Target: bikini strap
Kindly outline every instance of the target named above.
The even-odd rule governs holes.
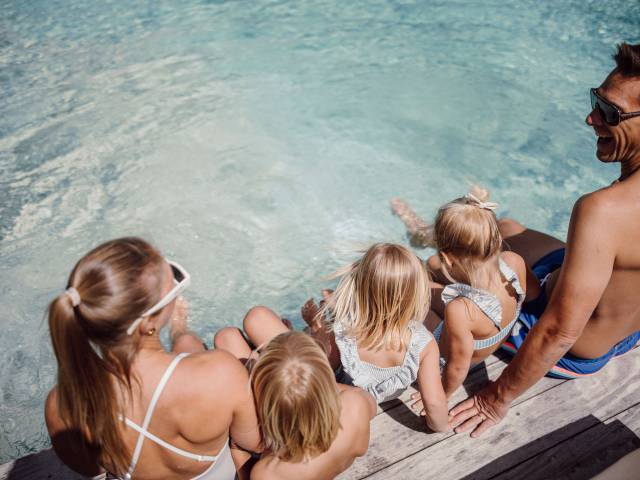
[[[163,375],[155,390],[145,415],[142,427],[140,427],[130,420],[125,418],[126,424],[130,426],[133,424],[139,428],[131,427],[137,430],[140,434],[137,441],[132,458],[131,464],[125,476],[126,480],[130,480],[135,469],[140,456],[145,437],[151,438],[149,433],[147,430],[153,415],[154,410],[161,394],[176,367],[182,359],[189,355],[189,353],[181,353],[174,358]]]
[[[140,433],[140,435],[145,437],[172,452],[187,458],[202,462],[215,462],[221,453],[227,448],[228,442],[224,443],[226,444],[216,456],[195,454],[181,449],[172,445],[151,433],[143,429],[135,423],[128,419],[125,419],[126,424],[133,429]]]
[[[472,302],[485,314],[498,330],[500,330],[502,315],[502,307],[497,297],[493,294],[473,287],[463,283],[453,283],[445,286],[442,291],[441,296],[443,303],[446,305],[457,298],[461,297],[466,298]]]
[[[520,283],[517,273],[501,258],[499,258],[499,264],[500,270],[507,280],[511,283],[519,298],[520,299],[521,296],[524,300],[524,292]]]

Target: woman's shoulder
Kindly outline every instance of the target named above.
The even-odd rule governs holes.
[[[216,350],[194,353],[183,359],[181,364],[181,368],[176,370],[175,374],[182,390],[185,395],[209,392],[218,397],[221,391],[225,391],[230,395],[239,390],[244,391],[248,381],[248,374],[243,364],[231,354],[223,350]]]
[[[45,422],[50,435],[60,430],[66,428],[59,415],[57,400],[57,386],[54,386],[49,393],[45,401]]]
[[[210,374],[212,370],[219,371],[230,371],[245,370],[243,364],[234,356],[230,353],[222,349],[214,349],[190,354],[183,359],[182,363],[187,369],[196,371],[200,370]]]

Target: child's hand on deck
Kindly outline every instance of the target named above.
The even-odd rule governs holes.
[[[414,401],[410,406],[411,410],[415,413],[421,416],[426,416],[426,412],[425,412],[423,403],[422,398],[419,392],[416,392],[411,395],[411,400]]]

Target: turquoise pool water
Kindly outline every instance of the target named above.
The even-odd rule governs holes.
[[[622,0],[549,2],[543,1],[286,1],[84,2],[73,0],[15,2],[0,0],[0,297],[2,329],[0,340],[0,463],[48,445],[42,414],[43,399],[54,382],[55,368],[44,315],[47,303],[63,289],[70,267],[89,248],[111,237],[135,234],[148,238],[192,272],[192,325],[209,341],[218,327],[238,323],[251,304],[268,304],[299,323],[298,306],[322,285],[322,276],[352,257],[351,250],[369,242],[383,240],[406,242],[400,222],[389,213],[388,198],[403,196],[430,217],[438,205],[465,192],[467,179],[487,185],[502,206],[500,213],[523,219],[531,226],[564,236],[572,204],[581,193],[609,183],[616,175],[616,167],[599,165],[594,155],[594,135],[582,122],[588,111],[588,87],[597,85],[611,68],[614,43],[624,40],[638,42],[639,3]]]

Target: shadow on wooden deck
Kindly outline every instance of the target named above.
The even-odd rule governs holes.
[[[462,480],[511,480],[524,479],[528,480],[561,479],[581,480],[591,478],[633,450],[640,448],[640,438],[630,429],[618,419],[605,424],[592,415],[589,415],[569,424],[504,455],[461,479]],[[514,465],[514,457],[525,459]]]

